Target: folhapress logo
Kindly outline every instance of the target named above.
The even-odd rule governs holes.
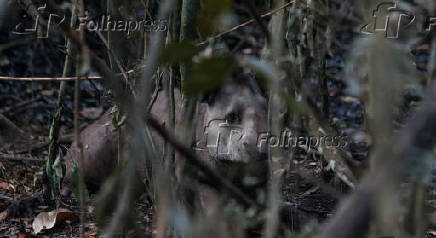
[[[204,129],[205,136],[206,142],[206,146],[210,154],[214,157],[232,156],[230,155],[233,153],[236,151],[232,151],[232,145],[239,143],[244,136],[244,132],[242,128],[237,125],[231,124],[227,120],[223,119],[216,119],[210,121]]]
[[[414,14],[408,11],[398,8],[396,3],[392,2],[385,2],[379,4],[373,12],[372,17],[372,21],[369,23],[364,25],[360,30],[361,33],[366,34],[373,34],[379,32],[383,32],[387,38],[395,39],[399,37],[401,30],[406,28],[410,26],[414,22],[416,18]]]
[[[207,151],[212,158],[231,159],[238,155],[246,142],[247,143],[245,136],[249,136],[240,125],[232,124],[227,120],[223,119],[212,119],[204,128],[204,141],[200,139],[195,143],[194,150]],[[344,148],[348,147],[348,138],[345,136],[330,136],[326,135],[322,136],[297,136],[288,130],[284,130],[276,135],[269,132],[258,132],[256,136],[257,136],[254,148],[259,152],[266,152],[268,148],[275,148],[279,147],[284,149],[297,147],[304,148],[309,152],[313,149],[317,150],[320,147],[325,149]]]
[[[117,19],[111,16],[91,17],[87,15],[85,16],[78,16],[73,25],[75,31],[85,30],[88,32],[126,32],[129,37],[133,32],[145,33],[155,31],[168,31],[168,25],[167,20],[152,20],[154,21],[139,19]],[[37,8],[38,15],[34,17],[33,22],[26,21],[26,23],[21,23],[17,24],[12,32],[13,34],[24,35],[36,34],[38,38],[48,38],[51,30],[65,22],[65,15],[61,16],[56,14],[48,13],[46,9],[47,7],[45,4]],[[41,24],[40,17],[48,19],[46,27]]]
[[[49,33],[52,26],[57,26],[61,24],[65,21],[65,14],[64,16],[60,16],[56,14],[49,14],[45,12],[46,6],[46,4],[42,5],[42,6],[37,8],[38,14],[33,24],[34,25],[29,28],[28,28],[22,23],[17,24],[12,32],[12,33],[20,35],[22,35],[37,34],[37,38],[47,38],[49,37]],[[39,21],[39,17],[41,16],[45,16],[48,15],[47,27],[46,28],[44,33],[43,30],[44,30]]]

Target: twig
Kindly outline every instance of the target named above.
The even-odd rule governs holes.
[[[173,65],[169,67],[170,74],[166,84],[166,92],[168,100],[168,129],[171,133],[175,134],[175,122],[176,124],[175,115],[175,104],[174,87],[174,83],[176,79],[177,73],[180,70],[178,66]],[[177,10],[172,12],[170,23],[170,30],[168,39],[166,43],[176,43],[180,40],[181,18],[181,11]],[[175,170],[175,155],[174,148],[166,142],[167,148],[166,146],[167,155],[166,162],[167,168],[170,174],[174,176]],[[177,1],[176,9],[181,9],[182,5],[182,0]]]
[[[14,95],[4,95],[0,96],[0,101],[7,100],[7,99],[11,99],[17,101],[21,101],[19,102],[23,101],[22,99]]]
[[[34,103],[36,104],[32,104],[25,107],[18,108],[15,110],[9,111],[8,116],[15,116],[24,111],[32,109],[46,109],[51,110],[56,108],[56,106],[52,105],[50,105],[42,103]]]
[[[47,160],[41,159],[37,159],[29,157],[17,157],[16,155],[6,154],[0,154],[0,158],[5,160],[16,161],[22,161],[39,162],[44,162]]]
[[[230,29],[220,33],[214,36],[209,39],[202,42],[198,43],[198,47],[199,46],[206,44],[211,40],[213,39],[217,39],[221,37],[234,31],[236,31],[241,28],[249,25],[257,21],[253,18],[245,22]],[[295,0],[290,2],[289,2],[278,8],[260,16],[260,19],[266,18],[291,5],[295,2]]]
[[[25,44],[34,39],[33,37],[31,38],[27,38],[16,40],[15,41],[4,44],[1,44],[0,47],[0,53],[1,53],[5,50],[12,48],[19,45]]]
[[[0,115],[0,129],[4,129],[9,130],[12,132],[17,134],[21,136],[24,136],[24,131],[22,130],[11,121],[7,118],[1,114]]]
[[[115,55],[112,51],[112,50],[109,43],[104,37],[101,32],[97,31],[97,34],[105,46],[116,62],[119,69],[127,84],[128,82],[128,76],[125,71],[121,64],[120,60]]]
[[[104,76],[98,76],[78,77],[14,77],[0,76],[0,81],[5,80],[24,81],[65,81],[84,80],[99,80],[104,78]],[[136,72],[134,70],[130,70],[125,73],[130,74],[132,74]],[[115,76],[120,77],[123,75],[120,73]]]
[[[250,1],[246,1],[249,11],[252,16],[257,24],[258,25],[259,25],[263,33],[267,40],[267,43],[271,42],[270,41],[270,36],[267,25],[265,23],[261,17],[260,16],[257,10],[255,5],[254,5],[253,1],[249,0]]]
[[[121,73],[120,73],[123,77],[131,92],[134,97],[136,97],[136,95],[132,85],[130,81],[129,82],[128,72],[127,74],[122,66],[121,62],[117,56],[113,52],[110,46],[110,42],[105,39],[101,32],[97,31],[97,33],[99,37],[105,45],[109,53],[115,61],[117,65],[117,66]]]
[[[74,136],[77,144],[78,152],[77,159],[79,164],[84,164],[83,157],[83,146],[80,137],[79,113],[80,109],[80,81],[76,80],[75,82],[74,99]],[[84,172],[84,168],[79,167],[78,171],[79,183],[78,187],[79,189],[80,211],[81,211],[80,218],[80,237],[85,238],[85,229],[84,225],[85,221],[85,187]],[[80,71],[84,64],[89,63],[83,60],[89,58],[89,51],[88,47],[82,47],[79,54],[76,57],[76,76],[81,77],[88,74],[90,71],[83,72],[83,76]],[[77,0],[72,2],[75,4],[79,14],[83,16],[85,12],[84,0]],[[79,33],[79,41],[81,45],[85,45],[85,34],[82,28]]]
[[[59,196],[59,188],[62,184],[58,184],[58,181],[56,173],[52,167],[59,153],[59,139],[61,120],[63,109],[62,103],[65,91],[67,84],[64,80],[60,82],[58,96],[57,100],[56,107],[50,127],[49,139],[48,158],[48,162],[46,165],[45,172],[50,179],[48,181],[52,191],[56,197]],[[65,59],[62,76],[65,77],[69,75],[72,68],[72,48],[71,41],[66,38],[66,52]],[[76,17],[75,9],[76,6],[73,4],[71,15],[71,21],[70,26],[71,28]],[[51,191],[49,190],[45,190],[46,192]],[[54,177],[55,179],[51,179]],[[49,194],[45,195],[48,196]]]
[[[313,184],[317,186],[326,193],[338,200],[342,198],[343,198],[343,196],[342,192],[333,187],[329,184],[323,181],[322,179],[318,178],[311,174],[301,169],[299,169],[295,172],[301,177],[308,182]]]
[[[9,106],[2,110],[0,110],[0,113],[4,114],[12,110],[17,110],[15,109],[20,108],[37,101],[41,99],[42,98],[41,96],[37,96],[37,97],[24,101],[18,103],[14,105]]]
[[[183,99],[180,115],[183,119],[176,125],[178,138],[184,138],[183,143],[186,147],[190,147],[194,143],[196,134],[195,132],[196,124],[194,117],[196,109],[197,101],[196,97],[191,98],[187,97]],[[181,17],[181,23],[180,40],[185,40],[194,42],[198,39],[197,22],[196,17],[200,8],[200,0],[182,0]],[[183,184],[184,175],[185,176],[194,172],[191,167],[185,165],[185,161],[176,159],[175,164],[176,176],[180,184]],[[187,61],[180,65],[180,76],[182,88],[184,87],[186,79],[191,72],[193,65],[191,61]],[[189,190],[190,189],[179,186],[182,196],[181,199],[189,203],[192,202],[192,195],[190,198],[185,195],[193,192]]]
[[[268,194],[266,201],[267,205],[265,226],[264,227],[265,231],[264,238],[272,238],[277,236],[277,234],[280,222],[278,214],[280,210],[279,203],[281,199],[280,186],[284,172],[280,172],[285,168],[289,168],[288,161],[282,148],[278,147],[275,148],[270,146],[268,148],[268,153],[269,171],[270,169],[268,188],[267,192]],[[285,107],[285,97],[281,97],[280,92],[283,84],[283,80],[277,73],[273,77],[269,78],[268,85],[269,96],[268,104],[267,125],[268,131],[276,135],[280,134],[283,126],[285,122],[283,117],[277,117],[274,115],[280,115],[281,109]],[[267,47],[274,59],[281,58],[283,55],[284,50],[285,22],[285,12],[281,12],[273,16],[270,22],[271,29],[270,33],[264,26],[262,20],[257,17],[256,21],[262,28],[267,37]],[[271,3],[274,7],[279,6],[285,1],[283,0],[272,0]],[[281,67],[280,63],[276,61],[274,64],[277,68]],[[252,7],[251,11],[255,11],[254,7]],[[257,13],[252,13],[253,15]]]
[[[170,71],[170,77],[168,78],[167,89],[166,94],[167,92],[168,102],[168,119],[169,123],[168,128],[170,132],[174,134],[175,132],[175,102],[174,87],[174,83],[176,75],[176,70],[174,66],[171,66]],[[174,174],[175,156],[174,148],[170,145],[169,145],[167,149],[168,153],[167,154],[167,167],[168,171],[172,174]]]
[[[16,154],[22,154],[31,152],[37,150],[42,149],[50,145],[50,141],[46,142],[42,142],[25,149],[15,151]],[[72,143],[72,139],[71,136],[63,136],[59,138],[57,142],[59,144],[70,144]]]
[[[147,107],[147,111],[150,112],[154,104],[158,97],[159,93],[159,85],[162,79],[162,77],[158,76],[158,77],[157,81],[155,85],[155,89],[153,93],[152,97]]]

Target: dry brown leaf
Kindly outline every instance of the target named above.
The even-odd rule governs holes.
[[[6,182],[2,181],[0,181],[0,189],[5,190],[9,190],[9,188],[12,188],[13,190],[13,185],[10,184]]]
[[[87,211],[90,213],[94,213],[95,209],[95,206],[93,206],[89,205],[88,207],[87,205]]]
[[[29,234],[20,232],[20,234],[19,232],[17,237],[20,238],[29,238],[32,236]]]
[[[80,113],[82,116],[88,119],[92,119],[93,120],[99,118],[101,116],[103,112],[103,108],[99,107],[86,107],[88,108],[83,108]]]
[[[97,237],[97,232],[95,231],[89,231],[91,232],[87,232],[86,235],[88,238],[92,238]]]
[[[8,216],[9,213],[7,208],[5,211],[4,209],[4,211],[0,213],[0,222],[3,222]]]
[[[356,97],[346,96],[342,96],[341,99],[343,102],[350,103],[357,102],[360,100]]]
[[[42,90],[40,93],[45,96],[53,96],[55,91],[54,89],[49,89],[51,90]]]
[[[32,224],[32,228],[34,233],[37,234],[43,230],[44,229],[51,229],[57,224],[67,221],[67,220],[72,221],[76,221],[78,220],[78,216],[72,212],[67,209],[66,209],[61,208],[50,212],[42,212],[37,215]]]

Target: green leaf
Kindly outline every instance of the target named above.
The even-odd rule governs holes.
[[[112,117],[112,124],[114,127],[116,132],[117,131],[124,125],[124,124],[127,118],[125,114],[124,116],[117,105],[113,106],[111,111]]]
[[[0,194],[0,200],[11,201],[15,200],[14,199],[10,197],[3,195]]]
[[[53,140],[54,128],[53,124],[52,126],[51,124],[49,134],[49,138],[50,142]]]
[[[64,179],[65,173],[66,168],[64,163],[63,162],[63,155],[61,151],[59,151],[58,155],[55,160],[52,166],[54,171],[56,175],[56,178],[62,181],[63,177]]]
[[[191,42],[186,41],[182,41],[183,42],[168,45],[163,51],[161,55],[159,60],[160,64],[176,64],[184,62],[189,60],[193,57],[198,53],[200,49],[195,45]]]
[[[77,199],[80,199],[80,193],[79,178],[79,174],[77,169],[72,175],[73,192]],[[89,193],[88,189],[87,189],[85,184],[83,184],[84,188],[83,187],[84,193],[84,203],[88,203],[89,199]]]
[[[233,70],[236,63],[234,57],[214,57],[216,58],[205,59],[193,65],[193,69],[190,75],[189,74],[183,85],[183,91],[186,96],[190,97],[195,96],[212,91],[220,87],[231,74]]]
[[[71,181],[72,179],[73,192],[77,199],[80,199],[80,188],[79,183],[80,185],[79,173],[79,169],[77,161],[70,155],[71,167]],[[89,192],[87,189],[86,184],[83,184],[84,196],[84,202],[87,203],[88,203],[89,199]]]
[[[52,198],[54,198],[58,196],[59,194],[59,187],[56,171],[52,166],[49,159],[47,159],[45,169],[46,167],[46,174],[48,178],[49,182],[49,186],[52,194]]]
[[[301,198],[299,199],[309,196],[319,190],[319,187],[317,186],[313,186],[313,187],[309,189],[299,196]]]

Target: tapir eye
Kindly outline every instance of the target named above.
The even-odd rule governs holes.
[[[241,119],[238,113],[234,112],[229,113],[227,114],[225,119],[230,123],[233,124],[233,123],[237,123],[241,122]]]

